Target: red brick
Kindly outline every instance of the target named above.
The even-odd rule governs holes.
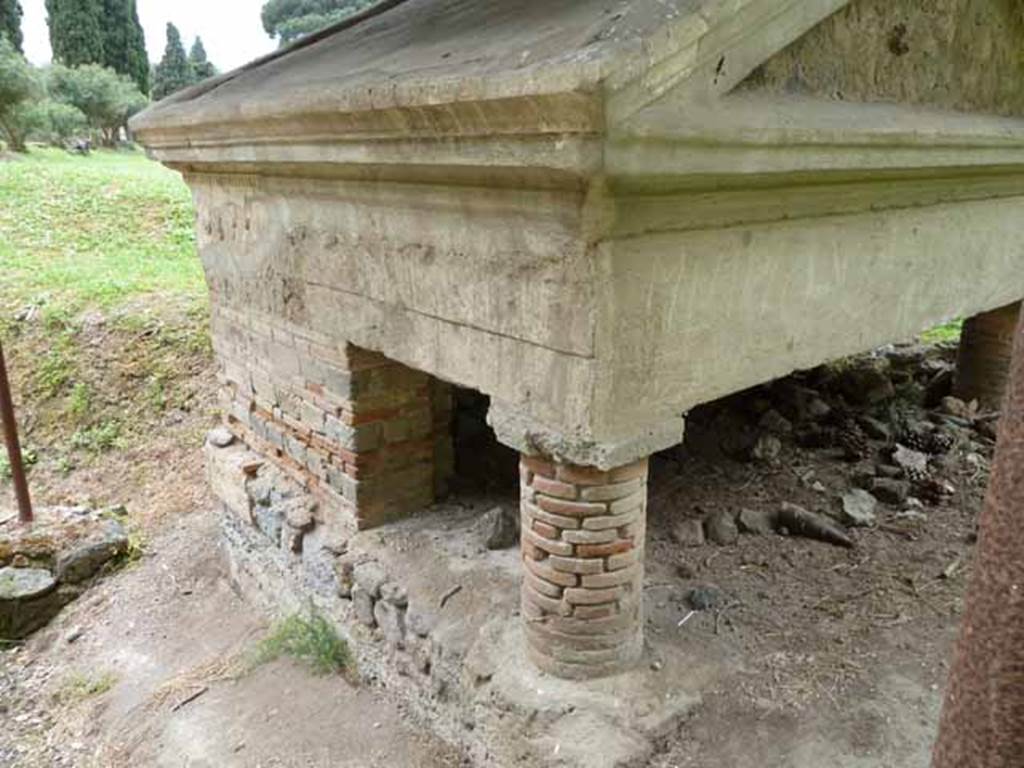
[[[601,589],[616,586],[631,584],[640,580],[642,575],[639,565],[634,565],[618,570],[610,572],[583,576],[581,580],[581,585],[586,588]]]
[[[559,599],[551,598],[543,595],[533,590],[529,585],[524,582],[521,591],[523,601],[530,603],[548,613],[558,616],[567,616],[571,615],[572,609],[570,605]]]
[[[577,489],[574,485],[551,479],[535,473],[531,485],[535,490],[548,496],[571,500],[576,499],[577,495]]]
[[[555,514],[573,517],[584,517],[604,515],[608,514],[607,506],[603,504],[572,501],[550,497],[538,493],[535,500],[536,505],[545,511]]]
[[[545,551],[552,555],[569,556],[573,554],[573,545],[566,542],[550,540],[538,534],[531,529],[523,529],[521,534],[524,540]]]
[[[521,455],[521,465],[527,467],[531,472],[551,478],[555,478],[555,468],[552,463],[539,457],[533,456]]]
[[[533,519],[539,520],[562,529],[574,529],[579,528],[581,519],[551,514],[528,502],[523,501],[521,505],[523,513]]]
[[[561,531],[557,528],[539,520],[535,520],[531,526],[534,532],[548,539],[559,541]]]
[[[564,482],[587,486],[596,486],[607,485],[610,481],[608,473],[593,467],[588,467],[566,464],[558,464],[556,475],[551,475]]]
[[[556,570],[552,568],[544,562],[539,562],[535,560],[527,559],[524,562],[525,569],[534,575],[550,583],[565,587],[573,587],[578,586],[580,577],[574,574]]]
[[[545,552],[532,544],[524,541],[521,548],[523,557],[531,561],[541,561],[548,557],[548,553]]]
[[[627,552],[609,556],[606,561],[607,565],[607,570],[612,571],[622,569],[639,562],[642,550],[639,548],[635,548]]]
[[[568,602],[574,605],[592,605],[605,603],[616,601],[622,594],[622,587],[610,587],[602,589],[571,588],[565,589],[564,599]]]
[[[585,530],[597,530],[616,529],[628,525],[636,520],[636,514],[625,514],[627,515],[605,516],[595,516],[584,519],[582,525]]]
[[[633,549],[635,545],[632,540],[621,540],[605,544],[591,545],[576,545],[576,555],[582,557],[604,557],[629,551]]]
[[[596,574],[604,571],[604,562],[599,559],[589,559],[558,556],[552,556],[547,559],[547,563],[553,568],[560,571],[584,575]]]
[[[573,617],[587,620],[605,618],[613,616],[618,613],[618,606],[616,602],[593,605],[578,605],[574,607],[573,613]]]
[[[538,593],[551,598],[561,600],[563,593],[563,587],[537,577],[528,571],[523,576],[526,584],[533,590]]]
[[[584,530],[564,530],[562,533],[562,539],[574,544],[606,544],[615,541],[620,538],[618,532],[613,530],[594,531]]]

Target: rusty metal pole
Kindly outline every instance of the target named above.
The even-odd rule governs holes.
[[[18,505],[20,522],[27,524],[33,520],[33,513],[17,431],[12,397],[3,352],[2,344],[0,344],[0,423],[3,429],[13,482]]]
[[[932,768],[1010,768],[1024,765],[1024,519],[1024,317],[1017,327],[1014,355],[991,480],[984,511],[972,575],[967,589],[966,608],[942,715]]]

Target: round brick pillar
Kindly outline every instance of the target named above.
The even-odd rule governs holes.
[[[522,605],[529,655],[541,670],[560,677],[579,680],[622,672],[640,658],[643,641],[642,587],[648,465],[646,459],[607,472],[523,455],[521,462],[521,541],[523,566]]]
[[[1007,387],[1014,336],[1022,305],[1018,303],[975,316],[966,321],[961,339],[954,390],[957,397],[965,401],[977,400],[985,410],[996,410],[1001,408]]]

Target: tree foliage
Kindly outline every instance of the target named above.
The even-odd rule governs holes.
[[[208,60],[205,48],[200,37],[197,36],[191,49],[189,55],[189,64],[191,68],[193,81],[198,82],[214,76],[218,73],[213,64]]]
[[[193,82],[193,75],[181,39],[180,33],[174,24],[168,22],[166,33],[166,45],[164,54],[162,59],[155,69],[153,81],[153,90],[152,95],[155,100],[160,100],[189,85]]]
[[[129,75],[142,93],[149,93],[149,62],[145,46],[144,33],[138,17],[136,0],[103,0],[103,25],[104,31],[102,60],[98,62],[122,74]]]
[[[35,70],[4,36],[0,36],[0,128],[9,147],[15,151],[25,151],[25,141],[29,128],[27,111],[31,104],[41,93],[41,84]]]
[[[61,145],[76,137],[87,135],[89,127],[87,118],[79,109],[69,104],[48,99],[32,104],[25,115],[26,125],[32,137],[56,145]]]
[[[51,47],[55,61],[69,67],[104,62],[104,0],[46,0]]]
[[[126,125],[131,116],[145,107],[148,100],[138,89],[130,78],[100,65],[89,64],[74,69],[55,64],[48,73],[48,89],[53,100],[75,107],[84,115],[90,127],[101,133],[106,144],[113,143],[120,128]]]
[[[19,0],[0,0],[0,36],[5,36],[17,52],[22,52],[23,38],[21,26],[22,10]]]
[[[263,7],[261,15],[265,31],[272,37],[278,38],[282,47],[306,35],[317,31],[376,4],[381,0],[269,0]]]

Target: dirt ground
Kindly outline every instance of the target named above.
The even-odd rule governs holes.
[[[317,677],[296,661],[278,660],[235,678],[237,664],[267,631],[266,621],[234,594],[221,568],[214,515],[202,507],[174,521],[153,541],[141,563],[103,582],[22,648],[4,654],[2,710],[5,724],[0,740],[0,764],[21,768],[49,766],[165,766],[197,768],[201,766],[359,766],[461,766],[459,754],[429,734],[407,725],[400,708],[373,690],[353,686],[340,677]]]
[[[834,445],[806,447],[793,435],[783,435],[776,455],[756,461],[721,454],[725,428],[721,419],[696,420],[689,446],[657,456],[652,463],[646,599],[648,637],[709,659],[718,670],[699,707],[659,748],[653,768],[743,768],[747,766],[923,768],[927,766],[952,642],[955,638],[977,515],[984,491],[992,442],[965,428],[939,464],[950,494],[925,503],[880,504],[874,526],[847,530],[857,546],[848,549],[784,533],[742,536],[728,544],[680,542],[679,523],[726,509],[770,510],[787,501],[820,513],[835,513],[838,495],[850,490],[859,475],[870,475],[885,447],[879,441],[855,462],[838,457]],[[341,677],[317,678],[296,662],[277,661],[236,678],[233,664],[267,633],[267,621],[235,594],[224,574],[197,442],[175,444],[171,440],[96,464],[81,480],[80,493],[110,496],[115,486],[147,537],[141,561],[103,580],[25,645],[0,652],[0,764],[20,768],[51,766],[455,766],[467,764],[461,754],[412,722],[387,691],[352,685]],[[202,408],[180,417],[180,435],[196,431],[210,417]],[[749,421],[750,393],[715,408]],[[695,587],[714,596],[712,607],[689,616]],[[60,484],[62,498],[76,490]],[[131,466],[133,481],[121,482]]]

